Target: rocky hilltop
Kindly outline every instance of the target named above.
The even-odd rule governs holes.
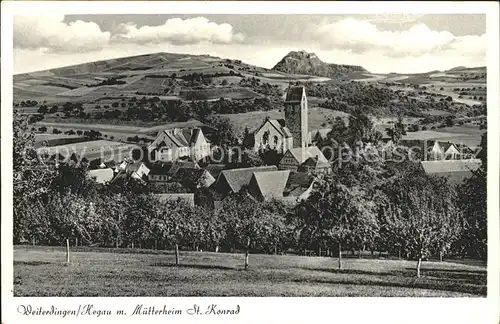
[[[356,72],[367,72],[362,66],[345,65],[326,63],[320,60],[316,54],[303,51],[292,51],[273,67],[273,70],[293,74],[310,75],[328,77],[335,77]]]

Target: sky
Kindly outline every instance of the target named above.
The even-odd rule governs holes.
[[[302,50],[313,52],[322,60],[329,63],[359,65],[374,73],[418,73],[436,70],[444,70],[459,66],[473,67],[486,65],[487,40],[485,15],[471,14],[448,14],[348,15],[140,15],[105,15],[14,16],[13,50],[14,54],[14,74],[24,73],[112,58],[159,52],[198,54],[207,54],[225,58],[238,59],[250,64],[271,68],[291,51]]]

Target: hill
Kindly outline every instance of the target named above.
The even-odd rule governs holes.
[[[362,66],[331,64],[321,61],[315,53],[309,53],[305,51],[292,51],[273,67],[273,70],[286,73],[310,75],[328,77],[332,78],[356,72],[368,72]]]
[[[47,70],[14,75],[14,97],[18,102],[27,100],[46,101],[50,104],[77,100],[83,103],[96,103],[107,99],[121,97],[129,98],[136,95],[147,96],[158,96],[162,99],[200,100],[233,99],[249,99],[269,96],[272,88],[285,89],[290,81],[321,81],[310,76],[282,73],[244,63],[240,60],[222,58],[206,55],[161,53],[157,53],[97,61]]]
[[[397,115],[416,116],[433,114],[480,115],[485,111],[486,93],[486,71],[485,67],[471,68],[460,67],[446,71],[437,71],[415,74],[373,74],[358,66],[329,64],[323,62],[313,53],[301,51],[290,53],[272,69],[251,65],[238,60],[205,55],[158,53],[110,59],[41,71],[14,75],[13,80],[14,108],[20,108],[23,114],[32,114],[39,122],[42,118],[46,122],[81,122],[86,124],[141,125],[161,125],[174,122],[183,122],[192,118],[203,120],[209,113],[226,115],[235,114],[249,126],[252,121],[244,119],[247,113],[263,113],[282,110],[284,94],[289,84],[298,83],[306,86],[309,98],[309,106],[350,113],[354,108],[361,108],[372,115],[389,117]]]

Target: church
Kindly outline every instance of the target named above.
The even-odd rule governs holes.
[[[279,164],[279,169],[297,171],[306,160],[313,164],[315,172],[319,169],[329,169],[330,167],[328,162],[319,148],[315,146],[309,146],[311,143],[311,138],[308,127],[308,106],[305,88],[301,86],[295,86],[288,89],[286,95],[284,104],[285,108],[285,119],[273,119],[267,118],[260,127],[254,134],[255,151],[267,148],[273,149],[284,155]],[[305,169],[312,169],[310,166]]]
[[[257,151],[261,149],[268,148],[274,149],[280,153],[284,153],[289,149],[296,147],[307,147],[309,143],[308,120],[308,112],[307,99],[304,87],[290,87],[287,91],[284,105],[285,107],[285,119],[271,119],[267,118],[257,131],[254,134],[254,149]]]

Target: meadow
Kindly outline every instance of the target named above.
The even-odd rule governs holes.
[[[273,110],[269,111],[259,111],[235,114],[219,115],[229,118],[233,125],[235,130],[242,133],[247,126],[250,131],[256,130],[264,121],[266,117],[273,119],[281,119],[285,117],[284,112],[277,110]],[[331,127],[330,121],[333,121],[337,116],[344,117],[349,116],[346,113],[319,107],[310,107],[308,110],[308,123],[310,131],[318,129]]]
[[[14,246],[14,296],[192,296],[295,296],[378,297],[389,296],[412,297],[486,297],[486,266],[477,262],[424,262],[422,266],[422,278],[415,278],[415,262],[402,260],[362,258],[344,258],[342,271],[337,269],[338,259],[331,257],[316,257],[289,255],[250,255],[250,268],[244,271],[244,254],[180,251],[180,266],[175,266],[175,254],[171,251],[160,251],[133,249],[90,248],[82,247],[72,248],[71,264],[65,265],[65,252],[64,247]]]

